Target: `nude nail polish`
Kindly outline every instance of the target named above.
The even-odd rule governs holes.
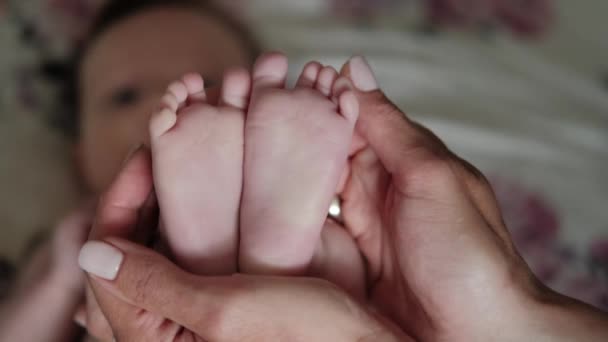
[[[352,57],[349,63],[351,78],[354,84],[359,90],[367,92],[368,91],[373,91],[378,89],[378,84],[373,72],[369,64],[364,57],[356,56]]]
[[[78,260],[80,267],[86,272],[107,280],[115,280],[123,260],[123,253],[115,247],[103,242],[97,241],[88,241],[81,249]]]

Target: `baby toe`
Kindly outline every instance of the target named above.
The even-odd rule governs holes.
[[[351,81],[346,77],[342,76],[339,76],[333,84],[332,89],[332,98],[338,99],[342,94],[343,93],[350,90],[353,90],[354,88]]]
[[[179,103],[177,99],[173,93],[171,92],[167,92],[163,97],[161,100],[161,106],[162,108],[166,108],[174,112],[176,112],[177,111],[179,107]]]
[[[187,96],[188,102],[206,102],[207,96],[205,90],[205,84],[203,79],[201,75],[197,73],[191,73],[185,75],[182,79],[182,81],[185,86],[187,90]]]
[[[308,63],[304,68],[296,84],[296,87],[306,88],[310,88],[314,87],[317,81],[319,74],[323,67],[319,62],[314,61]]]
[[[251,78],[249,72],[241,68],[229,70],[225,73],[222,88],[220,99],[220,105],[224,105],[236,108],[243,111],[248,105],[251,88]]]
[[[177,120],[177,116],[175,112],[167,108],[163,108],[152,115],[150,119],[149,126],[149,131],[151,140],[153,141],[159,138],[172,128],[176,124]]]
[[[320,92],[326,96],[330,95],[332,90],[332,86],[338,77],[338,73],[334,68],[330,66],[326,66],[320,71],[318,79],[316,85],[316,89]]]
[[[359,114],[359,103],[354,91],[350,90],[344,92],[338,97],[339,101],[340,113],[352,124],[353,128],[358,118]]]
[[[265,54],[258,58],[254,66],[253,73],[253,84],[254,92],[261,88],[280,88],[284,87],[286,81],[288,69],[288,62],[287,57],[283,54],[275,52]]]
[[[168,92],[174,95],[178,102],[179,106],[183,105],[188,97],[188,90],[185,84],[181,81],[176,81],[172,83],[171,83],[168,88]]]

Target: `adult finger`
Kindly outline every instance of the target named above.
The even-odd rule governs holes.
[[[92,276],[92,281],[109,294],[143,310],[165,317],[195,333],[198,337],[211,341],[276,340],[350,341],[355,340],[407,340],[399,330],[381,320],[330,283],[318,279],[237,275],[224,277],[203,277],[190,274],[180,269],[163,256],[142,246],[118,238],[108,238],[103,241],[88,242],[81,254],[84,269],[99,276]],[[133,327],[133,323],[123,319],[122,324]]]
[[[443,146],[448,153],[448,161],[455,173],[464,184],[474,204],[488,223],[507,244],[512,244],[510,238],[503,221],[501,211],[491,185],[481,171],[470,163],[448,149],[440,138],[436,136],[433,132],[426,127],[416,122],[411,123],[431,139],[435,144]]]
[[[152,206],[150,202],[153,186],[151,159],[149,152],[145,147],[141,146],[134,151],[127,159],[123,168],[105,194],[101,197],[89,239],[98,239],[105,236],[117,236],[131,238],[141,233],[138,228],[149,228],[138,225],[143,209]]]
[[[97,239],[107,236],[117,236],[141,240],[147,234],[150,227],[139,223],[143,221],[148,224],[149,217],[155,204],[151,201],[152,195],[152,180],[151,161],[149,153],[145,148],[141,147],[130,154],[123,168],[105,194],[101,197],[91,233],[89,239]],[[110,332],[115,333],[116,327],[121,318],[131,316],[136,309],[111,296],[105,295],[105,292],[98,293],[95,283],[89,282],[90,286],[87,289],[87,323],[91,332],[99,337],[107,338]]]
[[[510,250],[514,252],[515,248],[509,233],[504,222],[499,204],[496,198],[495,194],[491,185],[484,175],[475,167],[467,161],[454,154],[453,153],[450,162],[452,168],[464,184],[472,201],[488,224],[496,233]]]
[[[60,261],[62,272],[69,273],[62,276],[64,278],[70,278],[70,272],[66,272],[73,265],[79,276],[81,287],[84,285],[86,291],[82,302],[76,312],[74,319],[78,324],[87,329],[90,334],[102,341],[108,341],[112,339],[112,332],[104,316],[96,302],[89,285],[84,281],[85,276],[78,267],[77,262],[77,256],[82,246],[86,241],[91,229],[91,224],[95,210],[95,204],[91,202],[85,204],[82,208],[68,217],[57,227],[57,231],[53,238],[53,249],[56,255],[54,258],[58,260],[65,259]]]
[[[367,269],[367,276],[371,283],[377,280],[383,269],[382,260],[383,246],[386,242],[386,233],[383,220],[381,203],[386,200],[391,177],[381,163],[374,151],[368,147],[357,153],[351,160],[351,170],[347,185],[340,194],[342,200],[341,207],[342,216],[345,227],[354,239],[365,256]]]
[[[343,67],[342,74],[351,78],[355,87],[360,90],[356,93],[360,103],[361,113],[357,127],[358,131],[372,148],[377,155],[388,172],[397,177],[415,168],[419,168],[420,163],[429,160],[434,160],[442,155],[446,155],[444,146],[434,143],[428,135],[421,131],[406,117],[404,113],[389,100],[379,88],[374,75],[369,65],[363,57],[354,57]],[[403,181],[397,178],[398,183]]]
[[[343,227],[338,223],[332,219],[327,219],[322,230],[321,237],[314,254],[310,267],[309,276],[315,277],[327,280],[338,286],[354,297],[361,299],[365,298],[366,294],[366,277],[364,264],[364,260],[352,235]]]
[[[407,192],[405,188],[414,186],[418,190],[428,189],[432,191],[440,190],[445,184],[434,185],[439,182],[420,181],[418,177],[427,180],[437,180],[456,177],[463,185],[473,203],[489,224],[505,242],[509,243],[498,205],[490,185],[480,172],[467,162],[452,153],[438,137],[425,127],[411,120],[385,96],[379,87],[371,68],[365,59],[357,56],[352,58],[342,69],[341,74],[350,77],[358,90],[356,94],[360,102],[361,112],[358,127],[358,132],[378,156],[384,166],[393,177],[398,188]]]
[[[110,324],[106,318],[99,305],[90,284],[87,284],[85,295],[85,304],[82,311],[77,311],[78,320],[84,323],[83,327],[87,329],[88,334],[101,341],[110,341],[113,339],[114,335]]]

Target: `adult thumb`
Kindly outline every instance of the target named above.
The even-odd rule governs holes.
[[[323,280],[307,278],[237,275],[220,277],[204,277],[186,273],[156,252],[122,239],[108,238],[107,240],[88,242],[81,251],[80,266],[90,274],[101,306],[107,303],[98,296],[113,296],[136,310],[112,307],[103,307],[114,330],[129,340],[144,340],[139,337],[157,329],[155,334],[164,333],[160,329],[168,325],[173,333],[180,333],[172,327],[182,326],[202,339],[210,341],[277,340],[349,341],[368,338],[372,336],[385,340],[399,340],[403,337],[400,331],[380,319],[336,287]],[[141,323],[136,323],[139,317],[148,314],[165,318],[156,326],[143,328]],[[146,318],[146,322],[159,320]],[[119,313],[113,318],[113,312]]]

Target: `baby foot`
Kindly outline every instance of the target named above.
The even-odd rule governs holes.
[[[236,271],[238,239],[238,214],[242,183],[244,111],[248,101],[251,81],[248,73],[244,70],[234,70],[226,73],[218,107],[207,103],[203,79],[197,74],[186,75],[183,79],[170,85],[162,101],[162,109],[153,115],[150,121],[150,129],[155,187],[161,212],[163,232],[169,248],[179,265],[196,274],[229,274]]]
[[[245,126],[244,182],[241,209],[241,229],[239,265],[244,273],[297,275],[306,273],[310,263],[333,196],[346,163],[354,128],[358,115],[358,103],[347,78],[339,78],[335,69],[328,67],[323,68],[319,63],[309,63],[305,68],[295,88],[291,90],[285,89],[288,64],[285,55],[274,53],[261,56],[253,70],[253,89]]]

